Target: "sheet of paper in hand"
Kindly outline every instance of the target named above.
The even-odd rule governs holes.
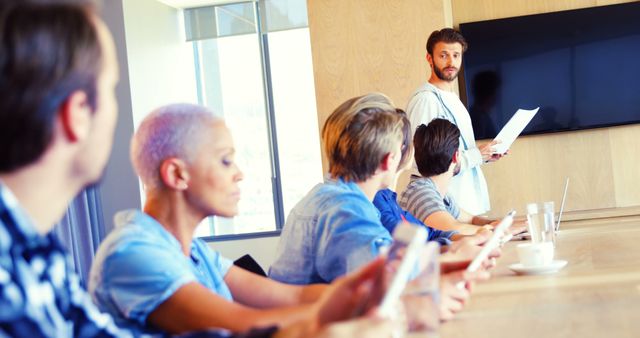
[[[519,109],[511,118],[495,138],[495,140],[502,141],[494,146],[495,154],[503,154],[510,148],[512,144],[529,123],[539,110],[539,107],[532,110]]]

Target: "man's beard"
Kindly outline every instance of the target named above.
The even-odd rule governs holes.
[[[450,82],[457,78],[459,71],[460,70],[454,67],[445,67],[448,68],[452,68],[456,70],[456,72],[450,76],[448,77],[444,75],[443,69],[438,68],[434,63],[434,67],[433,67],[435,75],[441,80],[445,81]]]

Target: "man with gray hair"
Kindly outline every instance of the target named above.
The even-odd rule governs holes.
[[[202,106],[187,104],[175,104],[159,108],[144,119],[132,139],[131,156],[135,169],[144,184],[146,199],[143,211],[131,210],[120,212],[115,217],[116,227],[101,244],[92,268],[89,289],[99,307],[113,315],[118,324],[132,328],[135,332],[152,334],[160,332],[175,334],[212,328],[220,328],[240,333],[253,327],[285,325],[283,334],[303,328],[301,336],[313,336],[328,322],[350,318],[358,303],[356,289],[378,277],[382,266],[378,261],[330,286],[320,285],[296,286],[279,283],[237,267],[193,234],[203,218],[210,216],[234,217],[238,212],[239,189],[238,182],[244,177],[234,161],[235,150],[231,134],[223,120]],[[368,330],[385,330],[385,323],[366,322]],[[267,334],[274,332],[276,328],[267,328]]]

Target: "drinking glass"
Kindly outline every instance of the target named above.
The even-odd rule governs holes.
[[[439,286],[440,272],[438,260],[439,252],[439,245],[435,242],[428,242],[424,247],[417,266],[416,275],[414,279],[408,283],[401,298],[403,303],[409,332],[419,332],[421,337],[437,337],[440,322],[439,313]]]
[[[529,230],[531,237],[531,241],[534,243],[544,242],[549,241],[555,244],[555,224],[554,201],[547,201],[549,202],[537,203],[531,203],[527,205],[527,217],[529,225]]]

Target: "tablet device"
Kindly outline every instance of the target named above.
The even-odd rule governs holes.
[[[513,236],[512,240],[530,240],[531,238],[530,233],[527,231]]]
[[[407,222],[403,222],[395,228],[393,235],[394,241],[389,251],[386,264],[397,264],[397,269],[385,269],[385,274],[389,270],[392,274],[391,279],[378,310],[380,315],[386,317],[393,317],[396,308],[396,304],[399,300],[402,293],[413,272],[418,269],[419,256],[427,239],[427,232],[425,228],[420,226],[414,225]]]
[[[504,235],[506,230],[513,224],[513,219],[515,215],[515,210],[511,210],[501,221],[495,228],[493,233],[490,239],[486,242],[481,250],[478,254],[472,261],[467,268],[467,271],[472,272],[477,270],[488,257],[490,253],[500,245],[502,236]]]
[[[500,239],[500,243],[499,245],[501,246],[505,244],[510,241],[513,237],[513,235],[511,234],[507,234]]]

